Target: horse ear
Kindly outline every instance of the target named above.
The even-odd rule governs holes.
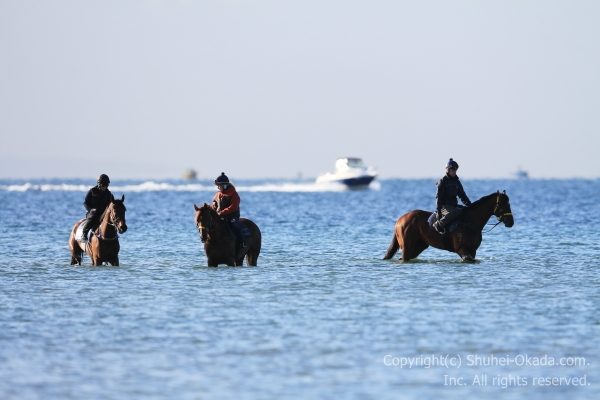
[[[506,195],[506,190],[503,190],[503,194]]]
[[[121,200],[123,203],[125,199],[125,197],[123,193]]]
[[[194,202],[194,207],[195,211],[198,211],[199,209]]]

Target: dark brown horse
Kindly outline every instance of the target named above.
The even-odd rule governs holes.
[[[249,230],[250,236],[245,239],[248,247],[247,251],[238,258],[237,256],[236,239],[234,234],[229,226],[229,223],[221,219],[214,208],[205,203],[202,207],[197,207],[194,203],[196,226],[200,234],[208,261],[208,265],[216,267],[220,264],[225,264],[229,266],[242,266],[245,256],[249,266],[256,266],[258,257],[261,249],[261,233],[257,225],[249,219],[244,218],[240,218],[240,222]]]
[[[118,237],[118,233],[124,233],[127,229],[125,217],[126,208],[124,204],[124,194],[120,200],[113,200],[106,208],[100,219],[100,225],[94,232],[89,242],[80,242],[75,239],[77,229],[83,220],[79,221],[74,225],[69,238],[69,245],[71,252],[71,265],[81,265],[82,257],[82,253],[85,252],[91,257],[92,265],[97,266],[107,262],[114,266],[119,266],[119,260],[118,255],[120,248]]]
[[[454,231],[441,235],[429,224],[428,220],[432,213],[428,211],[414,210],[405,214],[398,219],[395,225],[394,236],[385,256],[384,260],[392,258],[399,248],[402,249],[402,260],[407,261],[417,257],[423,251],[430,246],[459,254],[464,261],[471,262],[475,261],[476,252],[482,241],[482,231],[490,217],[494,215],[508,228],[513,227],[514,223],[508,196],[504,193],[497,192],[483,197],[466,208],[458,220],[458,226]]]

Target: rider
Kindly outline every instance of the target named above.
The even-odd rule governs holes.
[[[87,211],[86,218],[82,223],[83,241],[88,241],[88,233],[91,229],[95,229],[98,225],[101,217],[106,208],[114,198],[112,194],[108,189],[110,182],[109,177],[105,174],[101,174],[97,181],[97,186],[92,187],[87,194],[84,201],[84,206]]]
[[[437,184],[437,191],[436,198],[437,200],[436,209],[438,221],[434,223],[433,227],[441,234],[445,234],[445,227],[460,216],[464,210],[464,207],[458,205],[457,195],[465,206],[469,206],[471,202],[465,192],[456,172],[459,167],[457,162],[450,158],[446,166],[446,174],[441,178]]]
[[[241,245],[238,255],[242,255],[247,249],[247,244],[245,240],[248,235],[248,231],[239,220],[240,216],[240,210],[239,206],[240,202],[240,198],[235,188],[230,182],[230,181],[223,171],[220,176],[216,178],[214,182],[218,189],[218,190],[213,199],[213,207],[219,216],[229,223],[237,240]]]

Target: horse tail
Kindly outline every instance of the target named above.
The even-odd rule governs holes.
[[[399,248],[399,244],[396,237],[395,232],[394,235],[390,244],[387,251],[386,255],[384,256],[384,260],[386,260],[390,259],[395,255]]]

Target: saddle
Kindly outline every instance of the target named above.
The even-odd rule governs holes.
[[[82,222],[86,220],[84,218],[79,221],[80,223],[75,233],[75,240],[80,242],[84,240],[83,235],[83,226]],[[88,232],[88,236],[85,240],[89,242],[94,234],[95,229],[90,229]]]
[[[462,219],[458,218],[445,227],[446,233],[450,233],[454,232],[460,227],[461,223],[461,220]],[[431,228],[435,230],[436,229],[432,226],[438,220],[436,212],[432,212],[428,219],[428,223]]]

